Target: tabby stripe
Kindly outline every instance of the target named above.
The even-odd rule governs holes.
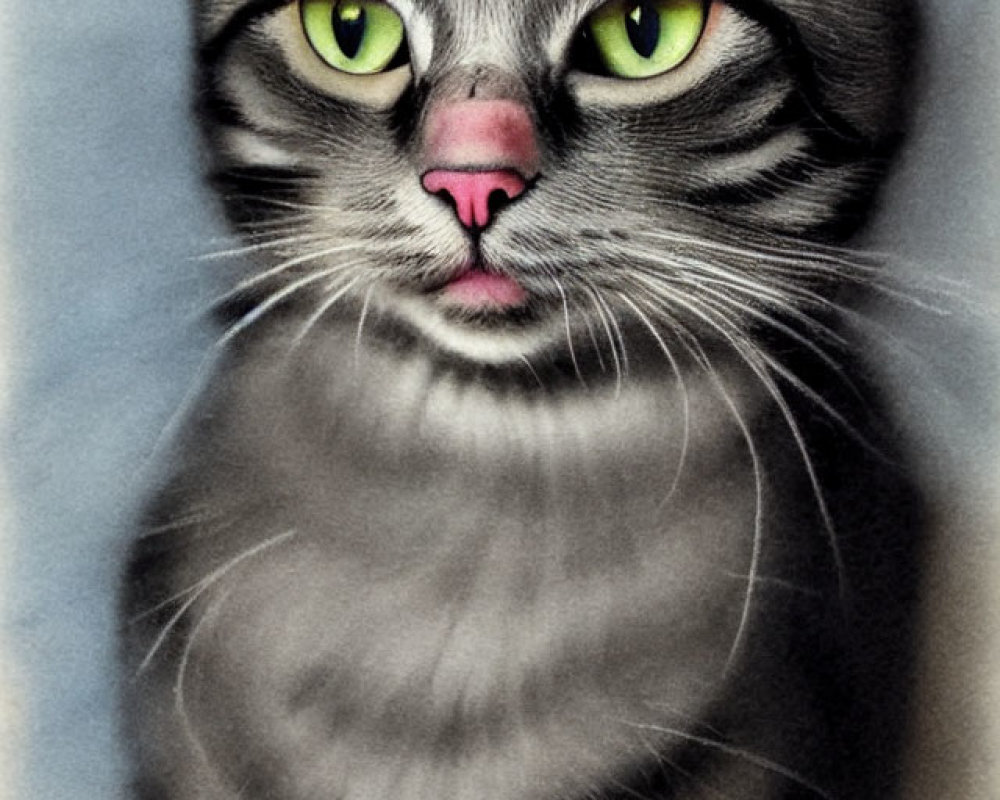
[[[813,149],[804,133],[796,126],[776,133],[758,147],[746,151],[711,157],[692,167],[693,187],[726,184],[735,185],[765,170],[775,168],[793,158],[813,155]]]
[[[723,116],[731,113],[735,107],[750,107],[772,96],[776,104],[791,87],[790,81],[784,70],[780,67],[775,53],[775,57],[749,67],[745,64],[732,64],[716,67],[702,86],[696,87],[652,107],[656,110],[668,113],[675,119],[686,117],[702,120],[711,115]]]
[[[823,152],[825,158],[834,163],[848,164],[872,160],[886,160],[898,148],[903,134],[898,133],[889,134],[877,143],[866,140],[847,141],[837,132],[829,128],[823,119],[817,119],[814,114],[812,118],[806,121],[802,128],[819,150]]]
[[[281,207],[280,202],[302,203],[302,182],[316,176],[307,170],[286,167],[247,165],[241,165],[236,167],[218,169],[208,175],[207,180],[225,198],[228,217],[238,226],[252,225],[262,219],[271,219],[298,213],[295,209]]]
[[[293,167],[298,163],[298,156],[280,145],[281,137],[269,136],[265,133],[259,133],[242,126],[219,126],[215,134],[221,150],[229,158],[250,166]]]
[[[245,189],[249,188],[266,189],[272,198],[287,199],[297,192],[299,184],[305,179],[319,177],[314,173],[303,169],[266,166],[242,166],[237,168],[223,169],[211,173],[207,178],[214,184],[228,188]]]
[[[758,224],[793,232],[797,235],[823,239],[840,238],[853,232],[864,219],[871,201],[868,197],[861,199],[857,197],[852,179],[858,177],[849,169],[843,168],[832,174],[826,173],[818,174],[810,187],[791,187],[781,196],[756,206],[753,211],[743,210],[737,213],[753,218]]]
[[[870,191],[852,191],[843,194],[837,202],[830,205],[829,218],[805,229],[805,234],[820,241],[839,244],[856,232],[868,219],[875,199]],[[859,183],[876,186],[882,179],[885,168],[881,165],[864,177],[848,174],[844,176],[845,182],[853,178],[852,187]]]
[[[749,152],[766,144],[775,136],[788,130],[801,121],[802,112],[801,99],[789,91],[775,107],[760,120],[759,124],[748,130],[742,130],[736,135],[724,140],[699,144],[691,149],[692,154],[706,157]]]
[[[765,59],[749,64],[744,61],[723,64],[716,67],[708,79],[712,84],[711,88],[701,87],[696,90],[699,97],[709,99],[711,105],[725,107],[736,101],[745,101],[748,97],[763,95],[769,85],[788,80],[787,70],[781,60],[781,52],[776,50]]]
[[[257,130],[251,122],[243,114],[237,105],[226,96],[221,89],[213,85],[207,85],[200,88],[195,103],[195,108],[198,118],[202,123],[209,122],[228,127],[233,127],[255,131]]]
[[[751,205],[770,200],[787,192],[790,187],[807,186],[811,184],[819,169],[818,165],[801,160],[807,154],[798,151],[788,160],[775,166],[765,168],[751,177],[739,182],[721,182],[716,185],[693,189],[684,194],[684,201],[701,206],[728,205]]]
[[[254,132],[259,130],[219,84],[215,69],[234,41],[245,29],[259,19],[273,13],[290,4],[293,0],[255,0],[240,7],[223,26],[220,31],[199,48],[198,56],[203,67],[195,103],[196,114],[202,123],[215,123],[219,125],[247,129]]]

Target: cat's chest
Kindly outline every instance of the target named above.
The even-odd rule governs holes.
[[[361,368],[351,358],[310,373],[258,373],[235,384],[240,406],[226,411],[234,420],[220,435],[230,449],[215,457],[215,469],[227,472],[226,479],[213,482],[214,502],[263,534],[293,530],[338,561],[355,561],[374,575],[444,562],[483,566],[484,575],[500,576],[531,572],[539,563],[571,578],[637,567],[657,548],[684,536],[664,536],[665,530],[744,517],[742,497],[753,495],[754,476],[744,426],[757,409],[744,392],[740,410],[714,376],[682,383],[672,379],[585,382],[555,391],[505,387],[440,371],[425,357],[401,358],[371,354]]]
[[[754,536],[754,479],[740,431],[723,398],[704,398],[693,416],[681,389],[668,383],[579,391],[558,398],[497,393],[485,387],[435,379],[426,364],[414,361],[370,382],[326,386],[302,407],[262,390],[246,412],[247,432],[236,460],[274,494],[246,506],[247,486],[220,500],[235,518],[230,558],[250,554],[206,605],[208,623],[199,671],[213,676],[210,693],[198,698],[208,725],[221,705],[228,715],[299,767],[280,777],[307,792],[336,778],[341,796],[397,796],[403,799],[483,797],[482,780],[494,781],[493,798],[521,796],[525,785],[558,788],[600,776],[635,758],[646,740],[637,725],[661,724],[672,714],[694,714],[713,697],[738,627]],[[327,428],[314,422],[317,402],[333,411]]]

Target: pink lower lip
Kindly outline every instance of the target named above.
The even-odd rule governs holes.
[[[452,303],[473,309],[492,308],[512,308],[522,304],[527,300],[528,294],[519,283],[511,277],[477,269],[469,269],[445,285],[443,292],[445,298]]]

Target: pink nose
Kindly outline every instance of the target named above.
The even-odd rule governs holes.
[[[502,207],[522,194],[526,187],[525,180],[514,170],[470,171],[440,169],[428,172],[423,176],[422,183],[425,189],[432,194],[444,194],[449,198],[461,223],[469,229],[483,229],[488,225],[493,214]]]
[[[429,110],[422,139],[423,187],[430,193],[440,195],[451,202],[461,223],[470,230],[480,230],[486,227],[499,209],[525,192],[527,182],[537,175],[539,167],[539,145],[534,123],[527,106],[510,99],[467,99],[433,104]]]

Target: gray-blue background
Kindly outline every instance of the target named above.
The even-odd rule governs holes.
[[[10,256],[6,310],[12,314],[12,412],[2,448],[11,492],[14,543],[5,557],[12,573],[2,640],[14,655],[27,708],[24,784],[12,790],[0,774],[0,796],[45,800],[113,798],[120,792],[121,764],[115,748],[113,602],[117,564],[146,461],[167,418],[179,402],[210,339],[195,320],[212,291],[211,265],[191,258],[214,248],[210,207],[200,193],[188,108],[187,10],[182,2],[127,4],[110,0],[56,0],[31,4],[0,0],[0,16],[14,67],[3,78],[10,98],[0,120],[0,199],[9,235],[2,249]],[[995,288],[1000,248],[999,17],[994,2],[947,0],[927,6],[929,70],[917,116],[917,130],[872,237],[881,247],[907,256],[914,264],[899,269],[952,275],[980,288]],[[913,374],[893,358],[891,367],[902,374],[901,403],[923,439],[927,464],[943,486],[973,496],[997,476],[997,352],[989,344],[998,334],[984,322],[971,338],[966,323],[930,327],[906,319],[900,325],[932,367],[915,392]],[[988,558],[990,543],[981,526],[966,532],[970,559]]]

